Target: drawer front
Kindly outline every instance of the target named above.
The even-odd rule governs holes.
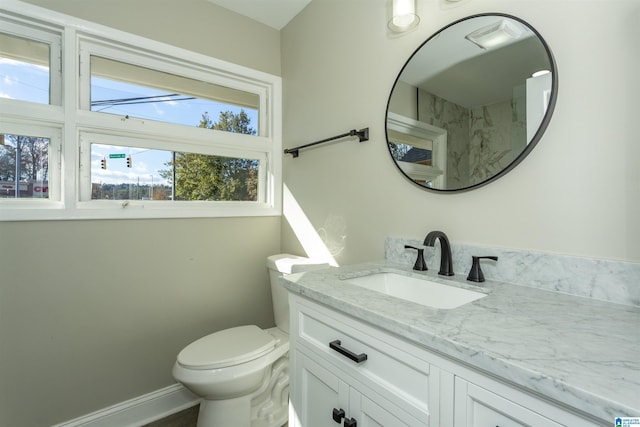
[[[562,425],[548,418],[510,400],[468,382],[460,378],[456,378],[455,388],[456,398],[456,404],[455,427],[481,427],[486,426],[509,427],[526,427],[530,426],[543,427],[562,427]]]
[[[297,324],[292,331],[297,330],[297,340],[314,353],[320,355],[370,387],[386,395],[392,394],[417,409],[424,415],[429,415],[430,375],[430,366],[428,362],[418,359],[397,346],[394,339],[377,330],[376,336],[370,335],[357,328],[360,323],[354,319],[344,317],[334,312],[321,312],[309,307],[298,305],[293,313],[297,318]]]

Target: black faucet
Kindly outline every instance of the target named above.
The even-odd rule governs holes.
[[[445,233],[440,231],[432,231],[427,234],[424,241],[423,245],[433,247],[437,238],[440,240],[441,254],[441,258],[440,269],[438,273],[439,275],[450,276],[454,275],[452,263],[452,259],[451,250],[450,246],[449,241]]]

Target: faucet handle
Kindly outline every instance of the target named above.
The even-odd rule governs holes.
[[[484,282],[485,280],[483,273],[480,266],[480,259],[490,259],[495,261],[499,260],[497,256],[472,256],[472,266],[467,278],[467,280],[475,282]]]
[[[417,248],[409,245],[405,245],[404,248],[407,249],[416,249],[418,254],[413,269],[419,271],[427,271],[428,269],[425,262],[424,257],[424,249],[420,248]]]

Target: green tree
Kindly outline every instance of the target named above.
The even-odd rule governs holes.
[[[405,144],[390,142],[389,143],[388,145],[391,152],[393,158],[397,160],[401,160],[411,148],[411,146]]]
[[[252,201],[257,200],[258,164],[257,160],[179,152],[175,152],[174,160],[164,164],[171,169],[160,171],[161,176],[173,184],[175,173],[175,194],[176,200],[212,200],[235,201]],[[202,116],[199,127],[224,131],[254,135],[256,131],[250,125],[250,117],[242,110],[238,114],[228,111],[221,111],[217,122],[213,122],[206,111]]]
[[[4,137],[4,143],[0,148],[0,180],[33,180],[40,179],[47,180],[48,176],[48,157],[49,139],[45,138],[6,134]],[[16,169],[16,164],[19,156],[20,165]],[[15,177],[18,170],[20,176]]]

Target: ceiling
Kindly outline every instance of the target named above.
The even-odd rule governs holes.
[[[273,28],[280,30],[303,9],[312,1],[310,0],[206,0],[210,2],[260,22]]]
[[[504,19],[493,15],[487,15],[464,20],[448,27],[419,49],[402,72],[400,79],[411,86],[422,88],[428,92],[467,108],[492,104],[513,98],[513,88],[521,84],[536,71],[550,67],[547,54],[541,42],[527,26],[510,20],[521,31],[516,39],[489,50],[483,50],[465,38],[467,34]]]

